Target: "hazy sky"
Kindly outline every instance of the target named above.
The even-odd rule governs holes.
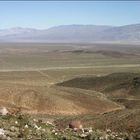
[[[92,1],[87,1],[89,2],[83,1],[51,1],[53,2],[47,1],[18,1],[9,1],[3,2],[5,1],[0,1],[0,28],[8,28],[18,26],[23,27],[42,28],[46,28],[59,25],[76,24],[84,24],[105,25],[122,25],[140,23],[140,1],[123,1],[125,2],[117,1],[107,1],[98,1],[100,2]]]

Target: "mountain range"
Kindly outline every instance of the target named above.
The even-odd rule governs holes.
[[[111,41],[118,42],[140,42],[140,24],[130,24],[132,25],[117,26],[113,26],[95,25],[64,25],[53,27],[46,29],[40,29],[26,28],[18,27],[7,29],[0,29],[0,42],[50,42],[54,43],[58,42],[58,43],[62,42],[63,43],[68,43],[79,42],[77,43],[84,42],[91,42],[89,43],[96,42],[113,42]]]

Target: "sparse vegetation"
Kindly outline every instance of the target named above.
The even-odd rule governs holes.
[[[140,137],[140,135],[135,132],[131,133],[117,132],[113,132],[109,129],[106,129],[106,131],[98,130],[94,130],[91,128],[80,128],[78,127],[77,129],[73,128],[68,128],[66,125],[64,129],[58,129],[56,124],[48,121],[44,122],[41,120],[35,119],[32,117],[28,115],[19,114],[11,115],[10,114],[8,115],[0,116],[0,139],[3,140],[26,139],[41,139],[67,140],[83,140],[81,139],[90,140],[129,140],[133,139],[138,140]]]

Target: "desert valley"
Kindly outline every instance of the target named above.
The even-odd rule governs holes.
[[[89,44],[85,43],[29,43],[0,43],[0,50],[0,104],[1,110],[4,106],[8,110],[8,114],[26,114],[38,120],[49,121],[55,125],[57,129],[63,130],[67,128],[70,122],[75,120],[80,121],[85,128],[92,127],[93,130],[99,130],[104,131],[109,130],[115,132],[133,133],[135,137],[134,139],[139,136],[140,118],[140,62],[140,47],[138,44],[102,43],[94,43]],[[4,128],[12,122],[13,115],[10,120],[6,118],[2,115],[0,119],[1,122],[0,127]],[[76,134],[72,139],[81,139]],[[26,125],[26,122],[30,126],[27,121],[21,125]],[[5,123],[9,123],[6,126]],[[87,134],[84,139],[88,136]]]

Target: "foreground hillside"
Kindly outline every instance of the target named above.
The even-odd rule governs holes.
[[[137,131],[129,133],[125,132],[114,132],[109,129],[104,130],[106,131],[100,130],[95,130],[91,127],[83,127],[83,126],[79,129],[75,128],[71,128],[70,125],[65,125],[65,128],[61,129],[59,128],[55,122],[51,122],[46,119],[47,120],[35,119],[35,118],[28,115],[24,115],[20,113],[16,113],[18,114],[11,115],[9,114],[0,116],[0,139],[2,140],[6,140],[25,139],[38,139],[43,140],[47,139],[64,140],[83,140],[81,139],[88,140],[134,140],[138,140],[140,137],[139,133]]]

